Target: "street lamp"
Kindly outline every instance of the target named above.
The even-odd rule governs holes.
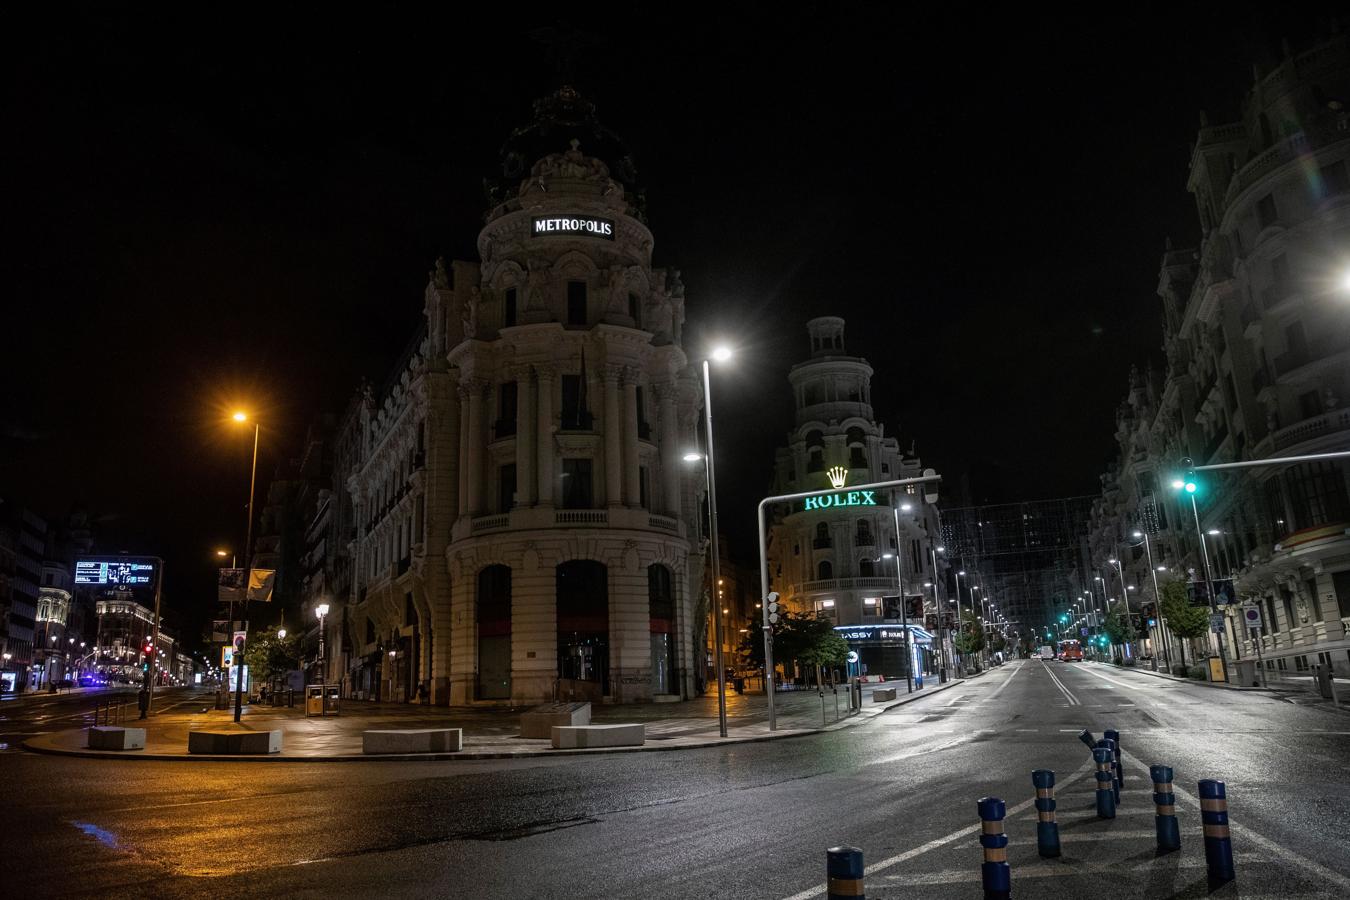
[[[330,607],[328,603],[321,603],[315,607],[315,614],[319,621],[319,648],[318,655],[320,684],[326,683],[325,651],[325,619]],[[284,628],[281,633],[284,638]],[[394,650],[389,655],[393,656]]]
[[[718,523],[716,500],[714,435],[712,421],[710,380],[710,360],[706,356],[702,361],[702,367],[705,419],[705,462],[708,487],[710,530],[710,548],[712,567],[712,582],[714,595],[720,582],[720,569]],[[717,672],[719,735],[727,738],[727,730],[725,670],[723,660],[721,615],[715,611],[721,608],[719,597],[713,596],[715,661]],[[768,701],[772,720],[773,690],[767,644],[769,640],[766,621],[765,631],[766,651],[765,661]],[[713,361],[724,362],[732,357],[732,350],[723,344],[713,348],[710,355]]]
[[[881,560],[894,558],[895,562],[898,591],[901,607],[902,628],[905,635],[905,646],[907,654],[906,672],[907,676],[907,693],[913,693],[913,675],[914,663],[913,648],[907,614],[907,604],[904,590],[900,556],[898,552],[887,552],[882,554]],[[897,549],[900,541],[898,510],[895,513],[896,537]]]
[[[1198,515],[1198,508],[1195,497],[1198,487],[1192,467],[1192,460],[1188,457],[1182,461],[1187,470],[1184,476],[1175,479],[1172,483],[1173,488],[1189,495],[1192,508],[1194,522],[1202,553],[1202,559],[1205,572],[1209,605],[1212,616],[1217,614],[1217,607],[1214,595],[1214,586],[1205,536]],[[1221,630],[1214,633],[1215,637],[1211,640],[1217,642],[1223,681],[1227,683],[1227,665],[1225,644]]]
[[[260,423],[255,419],[250,485],[247,507],[248,521],[246,531],[244,592],[242,601],[245,616],[249,585],[251,578],[253,510],[254,497],[256,488],[256,474],[260,429]],[[234,651],[239,658],[236,662],[236,691],[234,717],[236,723],[241,720],[243,683],[243,663],[242,654],[245,647],[241,643]],[[236,411],[232,417],[236,423],[245,423],[248,419],[248,414],[242,411]],[[233,611],[231,610],[231,632],[234,631]]]

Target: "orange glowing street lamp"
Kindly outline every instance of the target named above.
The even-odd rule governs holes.
[[[254,436],[250,486],[247,506],[248,522],[246,527],[244,594],[242,601],[245,610],[240,619],[245,621],[249,582],[251,574],[253,507],[256,484],[256,472],[260,427],[258,421],[254,419]],[[242,646],[235,648],[236,662],[236,689],[234,719],[236,723],[240,721],[242,709],[243,671]],[[248,421],[248,414],[242,410],[233,412],[232,418],[235,422],[244,423]],[[231,612],[231,632],[234,633],[234,620]]]

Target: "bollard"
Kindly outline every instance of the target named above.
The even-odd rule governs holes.
[[[1109,739],[1103,738],[1097,742],[1098,748],[1104,748],[1110,751],[1109,759],[1110,763],[1109,767],[1111,775],[1111,780],[1110,785],[1113,795],[1114,804],[1119,806],[1120,798],[1119,782],[1116,773],[1115,755],[1116,751],[1115,742]]]
[[[1207,779],[1199,781],[1199,793],[1202,816],[1206,861],[1211,885],[1233,880],[1235,876],[1226,799],[1225,782]]]
[[[864,872],[863,853],[859,848],[848,846],[839,846],[827,850],[827,900],[854,900],[854,898],[864,898]]]
[[[1119,732],[1115,730],[1105,730],[1103,736],[1106,739],[1112,740],[1116,743],[1114,748],[1115,774],[1117,785],[1123,789],[1123,776],[1122,751]]]
[[[1085,729],[1079,733],[1078,737],[1087,747],[1091,751],[1097,746],[1097,742],[1089,730]]]
[[[1006,814],[1005,802],[993,796],[977,800],[977,808],[982,821],[982,833],[980,839],[983,850],[982,877],[985,900],[1010,900],[1010,870],[1007,861],[1006,847],[1008,842],[1004,829],[1003,820]]]
[[[1110,819],[1115,818],[1114,781],[1112,770],[1112,753],[1108,747],[1099,745],[1093,749],[1093,757],[1096,764],[1096,794],[1097,814],[1099,818]]]
[[[1179,850],[1181,846],[1178,821],[1175,814],[1175,795],[1173,791],[1173,768],[1161,765],[1151,765],[1150,772],[1153,784],[1153,797],[1156,808],[1156,832],[1158,853],[1163,853]]]
[[[1040,856],[1048,858],[1061,856],[1061,848],[1055,812],[1056,806],[1054,795],[1055,773],[1051,770],[1035,770],[1032,774],[1033,784],[1036,790],[1035,805],[1038,813],[1037,834],[1037,843]]]

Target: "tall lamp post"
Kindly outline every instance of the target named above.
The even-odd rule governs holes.
[[[1108,559],[1108,563],[1114,566],[1122,588],[1122,598],[1125,608],[1126,620],[1128,623],[1131,612],[1128,593],[1130,588],[1126,585],[1123,575],[1123,560],[1115,557]],[[1126,655],[1131,655],[1127,641],[1122,645]]]
[[[1212,616],[1217,614],[1217,607],[1214,595],[1214,586],[1205,537],[1198,515],[1198,508],[1195,497],[1198,487],[1193,475],[1188,471],[1186,477],[1172,481],[1173,489],[1181,490],[1189,495],[1197,535],[1201,548],[1209,605]],[[1225,646],[1222,631],[1215,632],[1211,629],[1217,643],[1222,676],[1225,683],[1227,682],[1227,663]],[[1183,463],[1189,471],[1193,462],[1189,458],[1184,458]]]
[[[956,604],[956,633],[958,638],[963,634],[964,630],[962,621],[960,579],[966,575],[965,570],[960,570],[955,574]],[[962,670],[964,673],[966,666],[965,655],[962,651]]]
[[[320,603],[315,609],[315,614],[319,621],[318,668],[318,679],[320,684],[326,684],[325,647],[325,619],[330,607],[328,603]]]
[[[710,530],[710,546],[712,577],[712,603],[718,702],[719,736],[727,737],[727,725],[725,679],[722,644],[721,600],[717,593],[720,582],[720,571],[718,520],[716,502],[715,459],[710,386],[710,360],[705,357],[702,361],[702,370],[704,399],[706,452],[705,456],[708,487]],[[728,347],[720,346],[713,349],[711,359],[720,363],[730,359],[732,352]]]
[[[241,622],[245,622],[248,594],[251,578],[253,511],[254,498],[256,486],[256,471],[259,441],[260,423],[255,419],[250,485],[247,506],[248,521],[246,530],[244,591],[242,601]],[[234,722],[239,722],[241,718],[243,686],[243,653],[247,640],[245,635],[245,640],[234,648],[234,657],[236,689],[234,716]],[[248,420],[248,415],[242,411],[236,411],[232,417],[235,422],[243,423]],[[233,612],[231,614],[231,632],[234,630]]]
[[[1147,533],[1138,528],[1131,535],[1136,539],[1142,539],[1146,552],[1146,559],[1150,572],[1153,589],[1155,615],[1159,623],[1157,627],[1163,650],[1164,659],[1168,674],[1171,674],[1170,656],[1168,648],[1168,641],[1161,625],[1161,599],[1156,574],[1157,568],[1154,564],[1151,552],[1151,542]],[[1155,649],[1153,656],[1153,667],[1156,672],[1157,654]]]
[[[941,546],[934,547],[930,545],[930,554],[934,584],[934,598],[939,618],[939,645],[941,649],[943,664],[940,674],[940,681],[945,682],[948,676],[947,671],[951,666],[951,648],[947,642],[949,637],[948,632],[945,626],[946,610],[940,603],[937,585],[939,577],[937,559],[937,553],[945,552],[945,548]],[[943,585],[945,595],[945,579]]]

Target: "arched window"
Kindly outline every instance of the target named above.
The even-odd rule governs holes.
[[[594,685],[594,696],[604,696],[610,694],[608,648],[609,626],[609,600],[606,565],[590,560],[571,560],[557,565],[555,572],[558,672],[560,678]]]
[[[670,570],[663,565],[655,564],[648,567],[648,587],[652,679],[652,694],[679,694],[676,668],[675,627],[675,601]]]
[[[848,429],[846,435],[846,442],[849,448],[850,456],[849,464],[850,468],[859,469],[869,467],[865,447],[866,436],[863,430],[856,425]]]
[[[478,652],[477,681],[477,698],[482,699],[510,699],[511,693],[511,569],[503,565],[491,565],[479,571],[477,579],[475,604]]]
[[[832,573],[832,565],[830,561],[826,560],[821,560],[817,567],[817,576],[818,580],[831,580],[833,576]]]

